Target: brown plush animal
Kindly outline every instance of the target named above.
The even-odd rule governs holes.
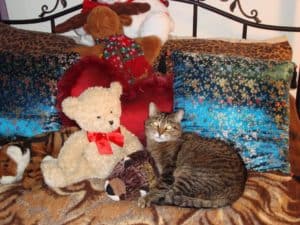
[[[123,200],[129,200],[136,199],[141,196],[143,196],[148,192],[150,188],[154,186],[157,181],[158,177],[158,171],[154,161],[150,154],[148,150],[140,150],[142,151],[137,151],[129,155],[119,162],[115,167],[110,175],[105,182],[105,189],[107,196],[116,201]]]
[[[127,3],[119,3],[117,2],[113,4],[106,4],[105,6],[109,7],[119,15],[126,15],[131,16],[138,15],[145,12],[149,11],[151,7],[148,3],[140,2],[133,2],[129,4]],[[83,26],[86,22],[88,16],[91,9],[87,10],[84,10],[78,14],[75,15],[71,17],[62,23],[57,25],[55,28],[55,33],[62,33],[70,31],[76,29],[78,29]]]
[[[79,45],[69,50],[77,52],[83,57],[84,56],[92,55],[101,56],[103,53],[104,47],[101,41],[105,38],[115,35],[119,35],[124,34],[123,27],[124,26],[131,24],[131,17],[127,15],[118,15],[115,11],[108,7],[104,6],[98,6],[91,10],[87,17],[86,22],[84,26],[84,30],[91,35],[97,44],[95,46],[91,46]],[[146,59],[151,66],[154,60],[158,55],[160,51],[162,44],[161,40],[155,35],[132,39],[138,44],[139,44],[143,51]]]

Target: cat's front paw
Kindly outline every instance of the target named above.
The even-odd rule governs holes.
[[[143,197],[140,197],[138,200],[138,207],[143,208],[150,207],[151,203],[151,202],[147,197],[146,199],[147,196]]]
[[[150,192],[150,193],[143,197],[140,197],[138,200],[138,206],[141,208],[150,207],[152,203],[157,204],[161,204],[164,200],[164,193],[162,192]]]

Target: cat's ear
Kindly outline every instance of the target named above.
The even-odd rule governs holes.
[[[174,113],[174,117],[177,122],[180,123],[183,118],[184,114],[184,110],[182,109],[180,109]]]
[[[150,102],[149,107],[149,114],[150,118],[151,116],[155,116],[158,112],[159,114],[159,110],[158,110],[156,105],[154,104],[156,103]]]

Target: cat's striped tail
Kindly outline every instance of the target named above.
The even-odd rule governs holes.
[[[203,199],[192,197],[181,195],[175,195],[169,196],[171,195],[167,196],[166,196],[164,200],[160,201],[160,204],[173,205],[181,207],[196,208],[217,208],[226,206],[231,204],[235,201],[227,198],[222,198],[211,200]]]

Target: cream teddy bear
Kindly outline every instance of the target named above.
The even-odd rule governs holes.
[[[111,172],[117,163],[127,155],[143,148],[142,144],[137,137],[120,124],[121,108],[121,104],[120,97],[122,93],[122,86],[117,82],[112,82],[110,88],[98,87],[92,87],[87,89],[78,97],[68,97],[62,103],[62,110],[71,119],[75,120],[81,129],[70,136],[61,149],[57,159],[50,156],[46,156],[41,163],[41,169],[46,184],[51,187],[63,187],[90,178],[98,178],[105,179]]]

